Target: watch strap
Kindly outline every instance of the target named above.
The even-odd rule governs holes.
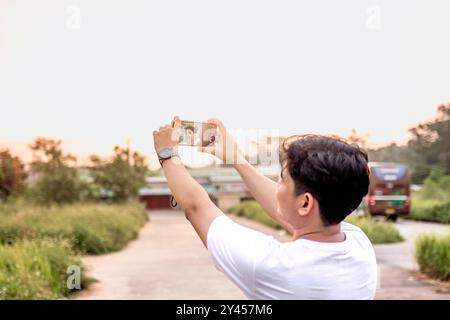
[[[179,157],[179,156],[175,149],[172,149],[170,155],[167,157],[162,158],[162,157],[158,155],[159,161],[161,166],[162,166],[164,161],[167,160],[171,159],[173,157]]]

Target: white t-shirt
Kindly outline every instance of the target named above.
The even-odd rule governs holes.
[[[249,299],[372,299],[376,291],[377,273],[376,260],[373,247],[369,240],[360,228],[346,222],[341,223],[341,229],[347,237],[343,242],[326,243],[303,239],[282,243],[272,237],[237,224],[225,215],[221,215],[213,220],[207,233],[207,243],[208,251],[216,267],[234,282]]]

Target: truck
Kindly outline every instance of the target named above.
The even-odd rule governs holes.
[[[386,216],[387,219],[395,222],[398,216],[407,215],[410,213],[411,198],[410,188],[411,184],[410,177],[410,172],[407,165],[399,163],[377,162],[369,162],[370,176],[370,181],[368,194],[366,197],[366,207],[368,212],[372,217],[377,215]]]

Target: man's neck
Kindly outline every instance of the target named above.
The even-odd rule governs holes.
[[[299,228],[294,230],[293,235],[293,240],[304,239],[320,242],[341,242],[345,240],[345,233],[341,232],[341,228],[340,223],[336,225],[328,226],[307,226]]]

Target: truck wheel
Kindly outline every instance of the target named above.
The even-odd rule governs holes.
[[[388,215],[386,218],[387,221],[396,222],[398,217],[396,214],[391,214],[393,215]]]

